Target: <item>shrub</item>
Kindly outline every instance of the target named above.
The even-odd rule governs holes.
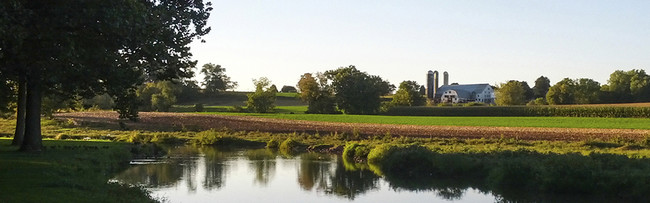
[[[279,150],[283,152],[290,153],[294,151],[300,144],[300,143],[291,138],[287,138],[286,140],[282,142],[279,146]]]
[[[344,159],[354,160],[356,162],[361,162],[367,159],[368,155],[369,154],[371,149],[370,146],[357,143],[347,143],[344,148],[343,155]]]
[[[266,148],[273,149],[277,149],[279,145],[278,141],[277,141],[273,139],[272,139],[268,141],[266,145]]]
[[[203,104],[199,103],[198,103],[194,105],[194,111],[197,112],[202,112],[204,111],[204,107]]]

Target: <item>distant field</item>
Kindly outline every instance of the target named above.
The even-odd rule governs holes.
[[[245,102],[247,101],[247,94],[252,92],[223,92],[215,95],[211,95],[203,96],[200,98],[195,98],[189,101],[184,101],[178,104],[184,106],[193,105],[199,103],[203,104],[205,106],[232,106],[234,105],[245,106]],[[298,98],[298,93],[276,93],[276,106],[296,106],[307,105],[303,102]]]
[[[292,113],[297,114],[303,114],[307,110],[307,106],[277,106],[274,110],[275,113],[286,114]],[[204,106],[204,111],[202,112],[231,112],[233,108],[233,106]],[[194,105],[174,105],[170,110],[170,112],[195,112],[194,107]]]
[[[650,102],[646,103],[624,103],[606,104],[585,104],[567,105],[556,105],[559,106],[577,106],[596,107],[650,107]]]
[[[309,114],[267,114],[245,113],[217,113],[220,114],[250,116],[295,120],[320,121],[330,122],[353,123],[393,124],[408,125],[456,126],[479,126],[502,127],[533,127],[556,128],[588,128],[611,129],[650,129],[650,118],[603,118],[569,117],[433,117],[411,116],[393,116],[371,115],[345,115],[341,114],[337,115]]]

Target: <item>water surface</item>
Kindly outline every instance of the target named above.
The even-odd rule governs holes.
[[[172,202],[255,202],[259,201],[278,202],[396,202],[404,201],[413,202],[491,202],[503,201],[499,196],[471,187],[462,187],[452,184],[444,184],[434,187],[420,188],[416,186],[404,186],[404,183],[394,184],[377,175],[366,166],[345,163],[340,156],[330,154],[308,153],[293,155],[282,154],[266,149],[220,149],[208,147],[200,148],[183,146],[170,149],[169,158],[163,163],[140,165],[134,165],[114,178],[117,181],[129,184],[140,185],[152,192],[153,196]]]

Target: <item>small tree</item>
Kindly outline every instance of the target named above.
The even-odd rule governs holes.
[[[273,92],[274,93],[278,93],[278,89],[277,89],[276,85],[271,85],[269,89],[269,91]]]
[[[275,97],[275,92],[271,91],[271,88],[268,88],[271,82],[267,78],[263,77],[257,80],[254,79],[253,82],[256,87],[256,91],[254,93],[248,94],[247,107],[249,111],[260,113],[265,113],[270,112],[274,109],[275,105],[276,95]]]
[[[237,82],[231,81],[229,77],[225,74],[226,69],[221,67],[220,65],[216,65],[211,63],[207,63],[202,66],[201,73],[205,74],[203,84],[206,92],[211,93],[219,92],[223,91],[237,87]]]
[[[496,89],[496,96],[495,103],[498,105],[522,105],[526,103],[526,91],[522,82],[514,80],[511,80],[506,83],[502,83],[498,89]]]
[[[403,81],[399,86],[399,88],[393,97],[392,104],[400,106],[419,106],[425,104],[425,99],[419,91],[420,87],[415,81]]]

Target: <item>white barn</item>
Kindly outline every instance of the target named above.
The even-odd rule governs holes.
[[[488,84],[465,84],[461,85],[455,84],[450,85],[444,85],[438,88],[435,95],[436,99],[441,102],[446,103],[460,103],[473,102],[490,103],[494,103],[495,99],[495,93],[493,88]]]

